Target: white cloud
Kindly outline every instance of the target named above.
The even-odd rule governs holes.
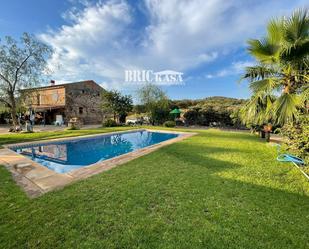
[[[50,62],[56,80],[71,81],[93,78],[103,82],[110,87],[124,88],[129,86],[124,85],[124,69],[150,69],[157,71],[169,68],[178,71],[185,71],[196,67],[204,63],[210,63],[219,57],[228,55],[229,51],[236,47],[243,46],[245,41],[250,37],[255,37],[260,30],[264,30],[265,24],[269,17],[292,11],[289,9],[282,9],[280,1],[266,1],[259,4],[254,1],[194,0],[190,1],[182,0],[170,0],[166,1],[152,0],[145,0],[143,5],[147,18],[147,26],[143,26],[136,29],[134,25],[138,20],[135,9],[124,0],[113,0],[92,4],[88,1],[83,1],[83,9],[72,8],[62,15],[68,23],[57,30],[53,30],[39,35],[41,39],[52,46],[55,52]],[[240,62],[207,77],[222,76],[227,75],[239,70],[243,66]],[[138,39],[132,35],[138,35]]]
[[[233,75],[238,75],[244,72],[245,67],[253,66],[255,64],[254,61],[237,61],[235,62],[234,62],[228,67],[220,70],[212,74],[208,74],[207,73],[206,78],[209,79],[228,76]]]
[[[203,62],[209,62],[215,60],[218,56],[218,52],[211,52],[213,53],[205,54],[207,53],[203,53],[199,55],[198,56],[198,61]]]
[[[126,27],[130,22],[129,6],[124,2],[109,2],[105,4],[99,3],[93,6],[88,6],[81,12],[70,12],[70,19],[75,21],[73,25],[64,25],[58,30],[39,35],[42,40],[49,44],[53,47],[55,52],[49,63],[54,72],[56,78],[64,80],[78,80],[82,79],[87,75],[95,75],[104,78],[112,78],[118,74],[114,69],[118,67],[116,58],[113,57],[119,48],[125,46],[126,40],[123,36]]]

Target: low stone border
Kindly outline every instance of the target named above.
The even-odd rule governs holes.
[[[197,133],[185,132],[144,129],[135,129],[126,131],[114,132],[76,137],[62,138],[41,141],[29,142],[5,145],[5,148],[0,149],[0,164],[5,165],[7,169],[11,172],[15,181],[22,187],[29,197],[36,197],[52,190],[58,189],[77,180],[84,179],[94,175],[108,170],[139,157],[150,153],[164,146],[183,140],[196,134]],[[144,148],[115,157],[110,159],[77,169],[71,171],[63,174],[57,173],[26,157],[15,152],[9,148],[26,145],[45,144],[63,141],[74,140],[79,140],[86,139],[90,137],[101,137],[124,133],[136,132],[137,131],[148,131],[179,134],[179,136]]]

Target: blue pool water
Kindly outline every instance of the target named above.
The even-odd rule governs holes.
[[[28,157],[44,166],[45,166],[59,173],[65,173],[78,168],[84,167],[97,162],[102,161],[155,144],[177,137],[178,134],[163,133],[144,131],[134,131],[132,132],[122,133],[110,135],[100,135],[95,137],[74,139],[60,142],[51,142],[32,145],[28,145],[13,147],[11,149],[19,153]]]

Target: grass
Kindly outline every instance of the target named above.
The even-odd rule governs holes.
[[[248,249],[253,248],[309,248],[308,232],[309,206],[309,184],[297,169],[290,164],[282,164],[275,161],[276,150],[251,134],[227,132],[215,130],[206,130],[193,137],[166,147],[109,171],[70,185],[61,190],[48,193],[36,199],[28,199],[14,182],[5,168],[0,168],[0,248],[244,248]]]

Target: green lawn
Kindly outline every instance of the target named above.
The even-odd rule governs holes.
[[[275,159],[276,153],[274,148],[266,144],[251,134],[227,132],[215,130],[206,130],[191,138],[171,145],[106,172],[68,186],[61,190],[48,193],[36,199],[28,199],[22,191],[15,185],[6,169],[0,166],[0,248],[165,248],[264,248],[309,248],[309,183],[293,165],[277,163]]]

